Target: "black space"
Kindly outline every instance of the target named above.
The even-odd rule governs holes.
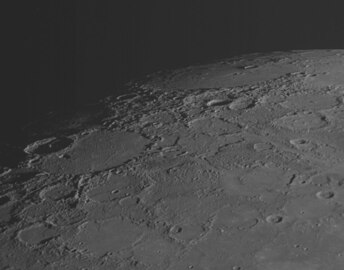
[[[222,1],[210,0],[186,0],[182,1],[170,0],[76,0],[52,0],[34,1],[10,1],[2,7],[5,19],[3,25],[5,29],[3,41],[7,47],[4,51],[5,77],[6,85],[3,89],[1,112],[2,125],[1,136],[8,141],[16,141],[19,137],[17,130],[23,124],[36,119],[52,110],[65,110],[77,108],[84,103],[89,103],[108,95],[115,95],[123,91],[122,84],[133,78],[162,69],[180,67],[192,64],[201,63],[245,53],[298,49],[344,48],[344,18],[339,4],[323,1],[255,1],[233,0]]]

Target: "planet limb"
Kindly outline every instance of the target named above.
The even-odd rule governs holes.
[[[127,84],[125,95],[108,97],[74,115],[64,116],[54,115],[50,118],[27,126],[25,130],[30,136],[30,141],[21,151],[21,159],[17,162],[5,162],[7,155],[3,154],[0,173],[0,268],[36,270],[71,269],[166,270],[199,269],[271,270],[276,269],[317,270],[344,270],[344,50],[308,50],[245,55],[208,64],[155,73]]]

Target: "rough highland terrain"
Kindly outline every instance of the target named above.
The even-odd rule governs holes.
[[[99,104],[71,117],[53,116],[25,128],[31,135],[31,143],[21,152],[23,156],[19,164],[6,164],[1,167],[0,192],[0,269],[50,270],[54,269],[183,270],[340,270],[344,267],[344,50],[316,50],[253,54],[204,65],[156,73],[127,85],[127,94],[102,100]],[[11,156],[13,150],[6,149],[1,152]]]

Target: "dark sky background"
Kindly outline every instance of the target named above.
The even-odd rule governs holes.
[[[66,110],[76,108],[84,103],[93,102],[102,97],[121,93],[123,89],[122,84],[132,79],[161,69],[174,68],[205,62],[246,53],[280,50],[303,49],[343,48],[344,42],[343,30],[344,24],[342,9],[332,1],[256,1],[234,0],[221,1],[213,0],[122,0],[50,0],[34,1],[8,1],[8,7],[1,7],[5,15],[4,61],[6,70],[5,80],[10,80],[3,89],[1,112],[2,122],[1,134],[7,140],[16,140],[17,129],[23,124],[36,119],[51,110]]]

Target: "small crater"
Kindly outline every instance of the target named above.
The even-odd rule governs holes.
[[[333,198],[335,195],[336,194],[332,191],[320,191],[316,193],[316,197],[320,199],[325,199],[325,200]]]
[[[292,115],[284,116],[274,121],[274,125],[278,126],[279,127],[286,128],[295,131],[306,131],[318,129],[325,127],[328,124],[326,120],[327,119],[322,116],[311,112],[304,112]]]
[[[61,155],[60,154],[59,158],[66,159],[70,159],[71,157],[69,154],[65,153]]]
[[[35,142],[24,149],[25,152],[31,154],[35,154],[44,155],[54,153],[66,148],[72,144],[74,142],[73,139],[66,137],[61,137],[57,138],[51,138]]]
[[[78,140],[68,152],[70,159],[60,158],[56,155],[50,155],[47,158],[43,159],[41,164],[39,164],[40,169],[52,173],[75,174],[79,174],[100,171],[114,167],[115,167],[128,161],[140,154],[141,152],[149,142],[148,140],[136,133],[122,132],[98,131],[100,132],[94,132]],[[57,150],[57,148],[53,147],[48,149],[49,151],[53,150]]]
[[[53,215],[48,217],[47,221],[55,226],[68,226],[82,222],[87,216],[87,213],[84,211],[79,209],[75,209],[73,210],[67,210],[56,213]]]
[[[300,150],[305,150],[310,151],[316,148],[318,146],[315,143],[303,138],[296,138],[298,139],[293,139],[289,141],[291,145],[292,145],[296,148]]]
[[[31,245],[35,245],[43,243],[50,240],[51,239],[56,237],[59,235],[58,231],[54,228],[50,226],[39,224],[40,225],[35,225],[31,227],[19,231],[18,235],[19,239],[23,242]]]
[[[230,102],[229,100],[219,99],[215,99],[208,101],[206,105],[209,107],[216,106],[220,106],[228,104]]]
[[[172,232],[175,233],[181,233],[183,230],[181,226],[175,226],[172,228]]]
[[[299,181],[299,184],[301,185],[305,185],[309,182],[305,179],[303,179]]]
[[[76,248],[81,248],[86,249],[93,255],[98,257],[105,256],[106,254],[119,252],[132,246],[132,245],[143,233],[143,228],[140,227],[125,219],[123,219],[116,217],[118,218],[114,218],[102,221],[91,221],[85,222],[81,228],[80,232],[71,240],[71,245]]]
[[[252,99],[248,97],[240,97],[233,101],[229,106],[230,109],[233,110],[242,110],[250,108],[254,106],[254,103]]]
[[[241,68],[245,70],[257,68],[259,66],[255,65],[246,65],[248,66],[244,66]]]
[[[277,224],[281,223],[283,220],[283,216],[279,215],[268,215],[270,216],[266,217],[266,220],[268,223]]]
[[[70,186],[59,185],[51,188],[45,191],[43,191],[42,197],[49,200],[56,201],[74,196],[75,192],[74,188]]]
[[[131,93],[129,94],[125,94],[121,95],[116,98],[118,100],[127,100],[135,98],[138,96],[136,93]]]
[[[296,139],[289,141],[294,145],[303,145],[307,143],[308,143],[308,141],[304,139]]]
[[[258,152],[272,149],[273,147],[274,146],[270,143],[266,142],[262,142],[254,144],[254,149]]]

